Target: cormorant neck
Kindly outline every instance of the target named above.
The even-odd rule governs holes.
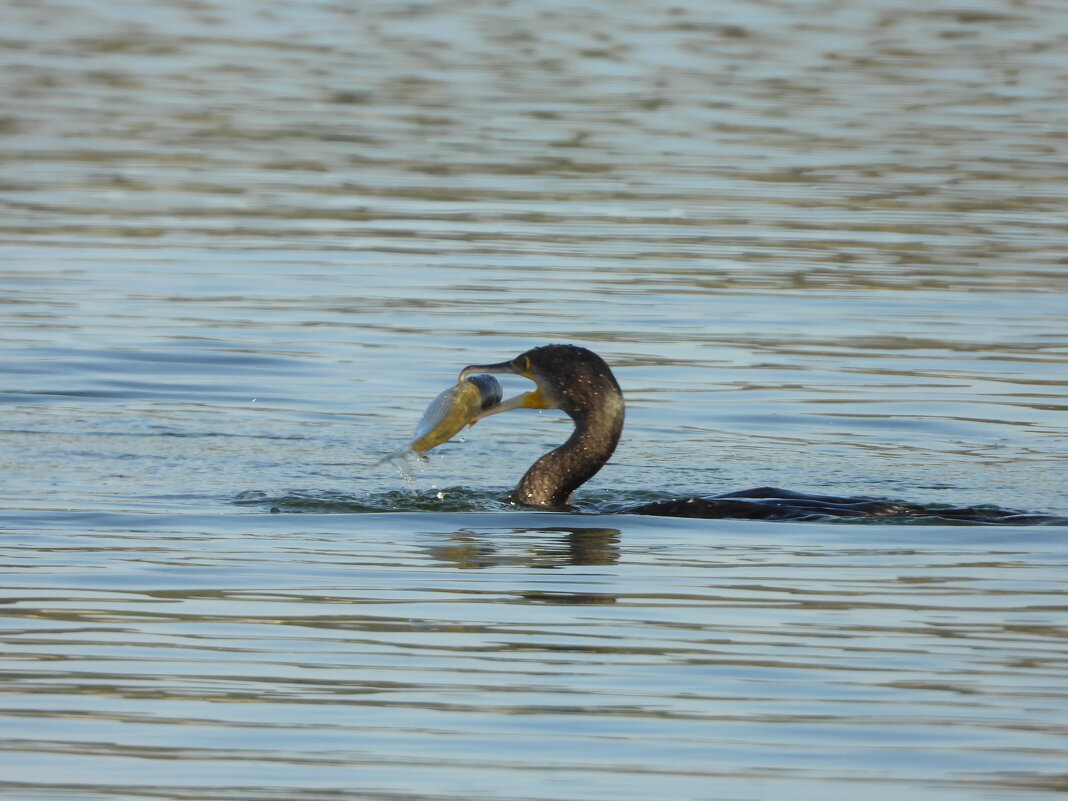
[[[522,505],[546,508],[564,508],[570,504],[573,492],[597,473],[611,457],[618,443],[623,428],[624,414],[624,399],[616,386],[600,395],[597,406],[567,412],[575,422],[575,430],[565,443],[539,458],[524,475],[513,492],[510,500]]]

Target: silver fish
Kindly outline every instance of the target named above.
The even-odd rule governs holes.
[[[452,438],[466,425],[473,422],[479,413],[499,403],[503,395],[501,385],[494,376],[479,374],[467,377],[438,395],[427,407],[417,426],[414,438],[407,446],[385,457],[382,461],[392,460],[409,453],[421,455]]]

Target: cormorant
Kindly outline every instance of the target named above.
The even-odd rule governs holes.
[[[570,509],[573,493],[605,465],[618,445],[624,422],[624,396],[609,366],[600,356],[585,348],[573,345],[550,344],[530,349],[511,360],[494,364],[469,366],[460,371],[459,380],[481,373],[512,373],[534,381],[536,388],[482,410],[471,422],[508,410],[523,408],[562,410],[571,417],[576,426],[568,441],[540,457],[523,476],[509,498],[513,503],[534,508],[562,510]],[[621,513],[703,518],[795,519],[832,517],[930,517],[992,523],[1026,523],[1051,522],[1058,519],[988,508],[944,508],[886,501],[807,494],[770,487],[759,488],[709,497],[691,497],[653,502],[622,509]]]

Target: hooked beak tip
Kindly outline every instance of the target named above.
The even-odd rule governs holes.
[[[458,378],[459,382],[465,380],[468,376],[481,373],[495,373],[499,374],[504,373],[515,374],[515,370],[510,361],[485,365],[473,365],[465,367],[460,373]]]

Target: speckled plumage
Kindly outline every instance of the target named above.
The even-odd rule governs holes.
[[[512,500],[523,505],[557,508],[569,505],[574,491],[598,472],[613,454],[621,436],[625,412],[622,392],[611,370],[601,357],[587,349],[571,345],[548,345],[533,349],[517,357],[516,362],[529,359],[529,373],[534,376],[544,397],[571,417],[576,429],[565,443],[539,458],[526,472],[512,494]]]

